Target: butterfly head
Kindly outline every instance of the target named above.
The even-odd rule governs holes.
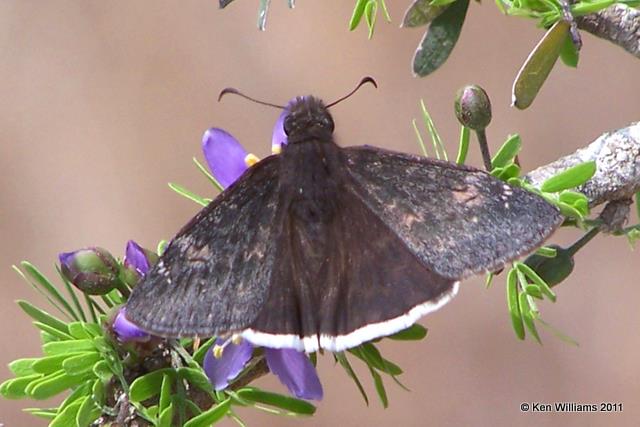
[[[302,142],[309,139],[330,139],[334,129],[334,123],[331,115],[321,99],[311,96],[296,97],[287,107],[288,113],[284,120],[284,128],[289,144],[293,143]]]

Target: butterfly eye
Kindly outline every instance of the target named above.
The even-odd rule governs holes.
[[[286,116],[283,123],[283,128],[286,135],[289,136],[292,128],[293,122],[293,116],[290,114]]]
[[[321,122],[323,127],[326,128],[332,132],[334,131],[334,123],[332,117],[329,115],[325,115],[327,116],[324,116]]]

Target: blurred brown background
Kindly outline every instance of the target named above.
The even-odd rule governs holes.
[[[333,110],[340,145],[372,144],[412,152],[419,150],[409,120],[419,116],[418,98],[424,98],[452,153],[457,139],[457,126],[452,110],[453,94],[463,83],[481,83],[492,97],[494,119],[488,133],[494,150],[509,133],[519,132],[524,139],[523,166],[529,169],[577,149],[602,133],[640,119],[640,62],[617,48],[586,34],[579,70],[556,68],[531,110],[521,112],[509,107],[511,84],[519,66],[542,33],[529,21],[501,16],[491,2],[472,5],[458,46],[445,66],[427,79],[412,78],[409,63],[423,31],[397,29],[408,0],[388,2],[394,23],[379,22],[374,39],[368,42],[364,27],[351,34],[346,29],[354,1],[299,1],[295,10],[287,10],[284,1],[273,1],[266,33],[255,28],[258,1],[238,0],[225,10],[218,10],[216,1],[53,1],[3,0],[0,4],[0,215],[1,338],[0,379],[9,377],[8,361],[39,354],[38,334],[13,301],[21,297],[47,305],[11,271],[11,265],[27,258],[53,276],[57,252],[98,244],[121,256],[128,238],[152,248],[160,238],[168,238],[197,211],[196,205],[170,192],[165,183],[178,182],[204,195],[213,193],[190,160],[200,154],[200,138],[205,129],[216,124],[230,131],[258,155],[267,155],[276,111],[231,97],[219,104],[214,100],[224,86],[236,86],[255,97],[281,103],[298,94],[315,93],[330,101],[349,91],[362,75],[376,76],[380,89],[366,88]],[[385,345],[387,355],[405,369],[404,382],[413,392],[407,393],[387,380],[392,407],[382,410],[366,373],[360,370],[372,398],[368,409],[347,376],[325,356],[319,366],[326,396],[314,418],[293,421],[249,410],[240,411],[250,426],[286,426],[559,425],[636,425],[640,415],[640,321],[637,252],[632,252],[624,239],[599,237],[578,255],[576,273],[557,289],[558,303],[540,305],[545,319],[581,342],[575,349],[542,330],[544,345],[517,341],[510,327],[501,277],[486,291],[481,277],[465,282],[457,299],[422,322],[431,329],[428,339],[421,343]],[[520,413],[520,402],[623,402],[623,414],[564,414]],[[46,424],[21,412],[21,408],[38,406],[39,402],[0,400],[0,422],[9,427]],[[565,244],[578,237],[576,232],[564,232],[553,239]],[[283,391],[278,381],[268,377],[260,384]],[[481,165],[474,141],[471,163]]]

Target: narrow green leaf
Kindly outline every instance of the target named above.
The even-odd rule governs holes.
[[[48,420],[53,420],[56,416],[58,412],[58,408],[50,408],[46,409],[40,408],[24,408],[23,411],[32,415]]]
[[[68,427],[76,425],[76,417],[78,412],[86,397],[76,401],[58,413],[58,414],[54,419],[49,425],[49,427]]]
[[[58,408],[58,412],[62,412],[68,406],[77,401],[83,397],[89,395],[91,390],[91,381],[87,381],[74,389],[64,400]]]
[[[442,157],[446,161],[448,161],[448,156],[445,148],[441,138],[425,105],[423,99],[420,99],[420,105],[424,123],[428,130],[430,136],[432,140],[432,144],[437,158],[439,159]]]
[[[389,22],[391,22],[391,18],[386,5],[385,0],[380,0],[380,4],[386,21]]]
[[[431,0],[414,0],[406,11],[402,22],[401,27],[411,28],[423,26],[428,24],[441,14],[445,10],[448,5],[444,6],[435,6],[431,4]]]
[[[451,53],[460,35],[469,4],[469,0],[458,0],[449,6],[437,17],[432,22],[414,56],[413,63],[413,72],[418,76],[423,77],[430,74],[436,70],[444,63]]]
[[[542,324],[546,328],[562,341],[566,343],[574,346],[579,347],[579,343],[576,340],[557,329],[539,317],[536,320]]]
[[[97,323],[99,322],[98,316],[97,312],[102,312],[103,315],[104,313],[102,310],[97,304],[89,295],[85,294],[83,294],[84,299],[92,322]]]
[[[349,30],[352,31],[356,29],[360,22],[365,11],[365,8],[368,3],[368,0],[358,0],[354,8],[349,24]]]
[[[33,364],[40,359],[38,358],[25,358],[19,359],[13,361],[9,363],[8,367],[14,375],[18,377],[35,374],[36,373],[33,369]]]
[[[365,343],[357,347],[347,350],[362,360],[368,365],[382,372],[384,372],[390,375],[399,375],[403,372],[401,368],[395,364],[383,358],[378,349],[372,343]]]
[[[258,19],[257,24],[258,28],[260,31],[264,31],[266,27],[266,22],[270,0],[260,0],[259,5]]]
[[[557,250],[552,247],[544,246],[537,249],[536,254],[542,256],[546,258],[555,258],[557,255]]]
[[[83,400],[80,406],[76,415],[76,427],[86,427],[91,425],[101,414],[101,408],[97,406],[93,399],[89,396]]]
[[[170,427],[174,424],[172,423],[173,419],[173,405],[169,404],[166,408],[162,409],[158,409],[160,410],[160,414],[158,418],[158,422],[157,427]]]
[[[512,162],[516,155],[520,152],[522,144],[521,137],[517,134],[509,135],[509,136],[504,144],[500,148],[493,158],[492,161],[492,167],[505,167]]]
[[[357,387],[367,406],[369,405],[368,397],[357,375],[353,369],[344,352],[334,353],[334,356],[338,362],[343,368],[350,378],[353,380]]]
[[[531,267],[524,263],[518,262],[516,265],[518,269],[530,279],[534,283],[539,286],[543,294],[553,302],[557,301],[556,300],[556,295],[547,284]]]
[[[70,375],[78,375],[82,374],[86,372],[92,372],[94,364],[103,359],[102,358],[101,354],[96,351],[79,354],[81,355],[70,357],[63,361],[62,368]]]
[[[369,365],[369,370],[374,382],[375,387],[380,400],[385,410],[388,406],[388,399],[386,391],[382,377]]]
[[[193,354],[192,358],[198,363],[202,365],[205,356],[207,351],[212,347],[214,343],[216,338],[212,337],[204,343],[200,345],[200,346],[197,351]]]
[[[421,340],[425,338],[428,332],[426,328],[421,325],[416,323],[409,327],[401,331],[387,337],[387,338],[395,340],[406,341],[410,341]]]
[[[246,387],[237,391],[238,396],[245,400],[252,402],[260,403],[264,404],[300,415],[311,415],[316,412],[316,407],[307,401],[275,393],[265,391],[250,387]]]
[[[0,385],[0,395],[7,399],[19,399],[24,398],[30,396],[27,392],[27,386],[34,381],[39,380],[43,376],[40,374],[31,374],[16,378],[7,380]]]
[[[573,188],[586,183],[596,173],[596,165],[595,161],[588,161],[574,166],[563,171],[547,179],[540,187],[541,191],[553,193]]]
[[[68,353],[75,353],[79,352],[88,351],[87,352],[95,350],[95,348],[93,340],[87,339],[81,340],[61,341],[55,342],[51,342],[43,345],[43,350],[45,354],[50,355],[54,355]]]
[[[373,36],[377,14],[377,0],[369,0],[365,7],[365,17],[368,29],[368,37],[370,40]]]
[[[198,169],[214,186],[217,190],[221,192],[224,191],[224,188],[219,182],[209,171],[206,167],[204,167],[195,157],[192,159]],[[160,255],[162,254],[163,250],[161,251],[159,246],[157,253]]]
[[[75,312],[79,315],[79,319],[83,321],[87,321],[82,307],[80,304],[76,294],[74,288],[64,275],[61,272],[60,268],[56,264],[56,270],[60,278],[61,278],[69,296],[70,296],[75,308]]]
[[[45,377],[37,381],[37,385],[28,388],[28,391],[32,398],[39,400],[46,399],[58,394],[63,391],[85,382],[90,376],[85,375],[73,376],[67,375],[62,369]]]
[[[206,392],[211,393],[213,390],[210,382],[208,378],[201,369],[197,369],[184,367],[180,367],[177,371],[180,378],[184,378],[191,384],[197,387]]]
[[[529,284],[524,288],[524,292],[533,297],[537,299],[543,299],[543,295],[540,289],[540,287],[534,284]]]
[[[104,405],[105,401],[105,386],[101,379],[96,379],[93,384],[91,391],[91,395],[92,399],[96,404],[100,406]]]
[[[519,305],[517,283],[517,273],[515,267],[509,270],[507,277],[507,301],[513,329],[519,339],[523,340],[525,336],[523,321]]]
[[[412,120],[412,125],[414,129],[418,142],[422,152],[425,157],[428,157],[428,152],[427,154],[426,146],[423,139],[417,126],[417,123],[415,119]]]
[[[564,44],[565,40],[568,36],[570,27],[568,23],[561,20],[552,26],[534,48],[519,71],[515,79],[512,90],[512,104],[519,109],[525,109],[531,105],[542,87],[556,62]]]
[[[77,352],[79,353],[61,354],[44,357],[38,360],[33,364],[33,368],[35,372],[43,374],[47,374],[61,370],[63,362],[70,356],[86,354],[85,352]]]
[[[469,147],[470,135],[470,129],[464,126],[461,126],[459,141],[459,147],[457,156],[456,163],[460,165],[465,163],[468,152]]]
[[[130,386],[129,397],[132,402],[142,402],[158,394],[160,391],[165,374],[171,376],[175,375],[175,371],[169,368],[165,368],[151,372],[135,379]]]
[[[61,331],[46,324],[40,322],[34,321],[33,323],[35,327],[55,338],[53,341],[68,340],[73,340],[73,337]]]
[[[22,261],[20,264],[25,271],[36,283],[41,288],[63,307],[66,313],[74,319],[79,321],[79,317],[54,285],[33,265],[27,261]]]
[[[164,411],[169,405],[171,401],[171,394],[173,382],[170,376],[164,373],[163,377],[160,392],[160,396],[158,405],[160,412]]]
[[[201,205],[202,206],[207,206],[209,202],[208,200],[188,190],[184,187],[178,184],[174,183],[168,183],[169,187],[175,192],[180,195]]]
[[[531,334],[539,344],[542,344],[541,340],[539,336],[534,322],[535,318],[531,306],[531,302],[530,297],[525,292],[520,293],[518,298],[522,313],[522,317],[524,324]]]
[[[560,57],[563,63],[569,67],[573,68],[577,68],[579,60],[579,52],[573,42],[571,37],[566,37],[563,45],[560,52]]]
[[[196,416],[191,419],[184,424],[184,427],[208,427],[222,419],[226,415],[230,408],[231,400],[229,398],[224,401],[218,404]]]
[[[94,338],[88,334],[84,326],[84,322],[72,322],[68,324],[69,333],[72,337],[76,339],[89,339]]]
[[[50,326],[68,335],[69,331],[66,323],[49,314],[49,313],[34,306],[28,302],[23,300],[18,300],[17,303],[24,312],[35,320],[42,323]]]
[[[93,367],[93,372],[102,382],[106,383],[113,377],[113,373],[109,367],[109,364],[104,360],[98,361]]]

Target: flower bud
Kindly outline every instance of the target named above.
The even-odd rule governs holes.
[[[530,267],[551,287],[560,283],[570,275],[574,267],[574,261],[573,257],[569,251],[557,245],[550,245],[548,246],[556,250],[556,256],[552,258],[542,256],[538,254],[533,254],[526,258],[524,263]]]
[[[113,256],[105,249],[97,247],[92,247],[70,252],[59,254],[59,259],[62,273],[71,283],[84,293],[90,295],[103,295],[109,292],[119,284],[118,280],[119,267],[117,262]]]
[[[476,131],[483,130],[489,125],[492,117],[490,100],[486,92],[480,86],[474,85],[467,85],[458,91],[454,105],[456,115],[461,124],[468,128]]]
[[[122,277],[125,282],[131,286],[134,286],[149,270],[158,260],[158,255],[154,252],[142,247],[132,240],[127,242],[124,260],[123,261],[124,268]]]

